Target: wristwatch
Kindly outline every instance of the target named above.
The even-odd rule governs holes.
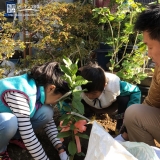
[[[57,151],[61,151],[59,150],[63,149],[65,150],[65,146],[63,145],[61,146],[58,148],[57,147]]]

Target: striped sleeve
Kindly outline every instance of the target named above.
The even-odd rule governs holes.
[[[61,144],[62,143],[58,137],[57,139],[58,130],[57,129],[57,125],[56,127],[55,123],[53,119],[47,123],[44,128],[45,131],[48,136],[54,147],[58,144]]]
[[[30,121],[30,110],[27,98],[22,94],[17,92],[11,91],[5,93],[4,98],[5,101],[16,116],[18,120],[18,126],[21,137],[26,147],[32,156],[34,160],[49,160],[44,151],[33,130],[32,125]]]

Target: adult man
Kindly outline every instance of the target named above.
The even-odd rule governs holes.
[[[151,85],[147,96],[142,104],[135,104],[131,106],[126,110],[125,114],[124,123],[126,127],[128,132],[129,141],[144,142],[150,145],[155,146],[154,138],[155,139],[159,142],[160,142],[160,135],[159,137],[160,129],[160,5],[158,4],[153,4],[155,5],[150,5],[147,9],[140,14],[136,21],[135,26],[135,30],[137,31],[141,31],[143,34],[143,40],[146,45],[148,48],[148,56],[154,61],[156,65]]]

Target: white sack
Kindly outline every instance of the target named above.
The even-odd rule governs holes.
[[[104,128],[95,121],[94,121],[91,132],[89,140],[88,148],[87,153],[85,159],[86,160],[139,160],[136,158],[130,153],[119,143],[115,140],[113,138]]]

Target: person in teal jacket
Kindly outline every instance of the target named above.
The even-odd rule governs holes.
[[[35,132],[36,129],[43,128],[51,142],[59,154],[60,159],[63,160],[69,159],[68,155],[64,149],[63,145],[59,138],[57,138],[58,131],[53,118],[53,114],[54,112],[52,106],[56,104],[60,99],[70,94],[70,90],[67,83],[63,80],[62,76],[64,75],[59,66],[59,63],[55,62],[47,62],[47,63],[33,67],[30,72],[22,75],[5,78],[0,80],[0,143],[0,159],[5,160],[11,160],[7,151],[7,145],[10,143],[15,144],[19,146],[24,149],[28,150],[34,160],[40,159],[43,160],[49,160],[41,144],[37,138]]]
[[[108,113],[112,110],[113,112],[112,107],[115,101],[118,105],[118,113],[113,117],[117,120],[116,131],[120,131],[121,128],[123,123],[123,119],[124,113],[127,108],[128,107],[133,104],[140,104],[141,102],[141,92],[137,86],[124,81],[121,81],[119,77],[117,75],[107,72],[106,72],[96,63],[91,63],[88,65],[84,66],[79,69],[79,73],[78,74],[82,76],[84,78],[90,82],[86,84],[81,86],[82,89],[85,90],[81,95],[82,101],[84,105],[86,113],[88,109],[90,111],[88,112],[101,113]]]

